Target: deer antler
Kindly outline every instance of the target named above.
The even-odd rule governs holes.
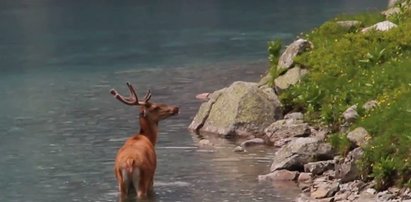
[[[119,94],[115,89],[111,89],[110,92],[114,97],[123,103],[127,105],[144,105],[148,102],[151,97],[151,92],[149,89],[145,96],[143,100],[144,101],[139,101],[138,98],[137,94],[133,86],[128,82],[126,83],[128,87],[130,92],[130,96],[129,97],[125,97]]]

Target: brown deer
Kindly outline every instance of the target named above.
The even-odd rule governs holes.
[[[179,113],[179,107],[174,106],[149,102],[151,95],[150,89],[146,94],[142,101],[139,101],[135,90],[131,84],[127,82],[130,93],[130,97],[125,97],[119,94],[116,90],[112,89],[110,92],[113,96],[126,105],[135,106],[140,106],[139,122],[140,124],[140,132],[126,140],[123,146],[119,150],[117,154],[114,168],[115,174],[118,184],[120,195],[120,200],[127,198],[130,192],[135,190],[138,198],[146,198],[148,194],[152,192],[153,188],[153,180],[156,168],[156,161],[157,163],[155,148],[158,132],[158,125],[159,121]]]

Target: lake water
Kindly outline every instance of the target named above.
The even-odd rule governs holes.
[[[181,0],[170,1],[106,0],[70,1],[66,0],[5,0],[0,2],[0,201],[117,201],[117,187],[113,172],[113,162],[116,152],[126,138],[138,130],[137,119],[137,110],[119,103],[108,92],[113,87],[126,94],[125,81],[133,82],[140,93],[152,88],[154,101],[180,105],[180,114],[161,123],[158,146],[158,168],[155,180],[155,196],[151,201],[291,201],[299,191],[291,184],[282,183],[278,184],[258,183],[257,176],[268,172],[274,151],[270,148],[258,147],[246,153],[237,154],[232,151],[236,144],[225,140],[214,140],[216,148],[209,150],[196,148],[197,137],[186,130],[200,104],[194,98],[197,93],[212,91],[224,87],[236,80],[255,81],[266,71],[266,44],[269,39],[280,38],[288,43],[297,35],[340,13],[349,13],[385,7],[387,1],[365,0],[341,0],[337,1],[313,0],[262,0],[258,1],[228,0],[195,1]]]

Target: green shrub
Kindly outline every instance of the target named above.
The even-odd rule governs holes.
[[[269,73],[271,80],[270,78],[269,85],[272,86],[273,86],[274,82],[274,79],[277,78],[280,73],[281,73],[277,68],[278,63],[281,52],[282,44],[281,40],[277,39],[268,42],[268,50],[267,48],[268,55],[268,59],[270,63]]]
[[[343,156],[346,156],[350,150],[352,146],[352,144],[345,134],[339,133],[335,134],[333,134],[328,137],[328,141],[332,146],[335,151],[339,154]]]

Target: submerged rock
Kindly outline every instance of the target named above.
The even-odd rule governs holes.
[[[299,173],[295,171],[282,170],[278,170],[271,173],[264,175],[259,175],[258,178],[259,181],[293,181],[297,179]]]
[[[242,142],[240,146],[244,148],[254,145],[261,145],[265,143],[265,141],[263,139],[259,138],[252,138],[254,139],[247,140],[243,142]]]
[[[189,127],[190,130],[208,132],[218,134],[227,137],[243,137],[247,138],[262,137],[264,133],[264,129],[272,123],[282,117],[282,106],[280,102],[272,89],[270,88],[260,89],[256,83],[237,81],[228,87],[217,91],[208,96],[210,100],[202,104],[198,112]]]

